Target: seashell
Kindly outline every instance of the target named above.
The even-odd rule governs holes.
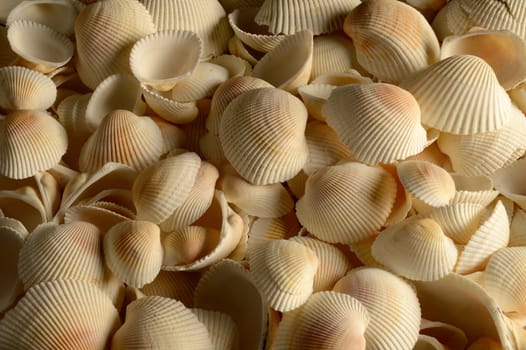
[[[160,223],[161,230],[165,232],[176,231],[190,225],[202,216],[208,209],[212,203],[215,191],[215,185],[219,175],[218,170],[210,163],[202,161],[199,168],[195,181],[190,192],[183,203],[172,212],[169,217]]]
[[[15,219],[21,222],[25,226],[28,231],[31,231],[40,224],[48,221],[46,210],[38,194],[34,188],[28,186],[24,186],[15,190],[0,190],[0,209],[5,217]]]
[[[305,185],[308,177],[304,172],[302,169],[296,176],[286,182],[289,189],[292,193],[296,199],[301,197],[304,195],[305,189]]]
[[[392,175],[396,182],[396,196],[395,201],[392,207],[391,212],[388,217],[384,226],[389,226],[399,222],[406,218],[408,214],[412,208],[412,200],[411,196],[407,193],[402,183],[399,179],[396,165],[392,164],[382,164],[382,167]]]
[[[309,113],[309,115],[316,119],[324,122],[326,118],[323,114],[323,107],[329,98],[332,91],[337,87],[329,84],[308,84],[310,85],[305,85],[298,88],[298,93],[303,101],[303,102]]]
[[[451,201],[451,203],[476,203],[486,207],[490,203],[497,197],[498,191],[493,190],[493,183],[490,177],[484,175],[476,176],[466,176],[453,173],[451,175],[455,183],[456,192],[455,195]]]
[[[381,168],[368,166],[357,162],[349,162],[341,164],[322,168],[309,177],[306,184],[305,195],[296,203],[296,210],[299,221],[311,234],[324,241],[331,243],[340,243],[349,244],[361,241],[373,235],[385,222],[388,217],[396,197],[396,183],[393,177],[386,171]]]
[[[415,8],[425,16],[428,21],[431,21],[436,15],[439,10],[447,4],[446,0],[405,0],[405,2]]]
[[[197,176],[201,161],[198,155],[192,152],[188,152],[180,155],[167,158],[159,161],[153,165],[141,171],[136,178],[132,188],[133,200],[137,209],[137,220],[149,220],[154,223],[159,223],[167,219],[174,210],[183,204],[190,192]]]
[[[0,265],[1,267],[0,282],[3,287],[0,293],[0,312],[6,311],[23,292],[23,286],[19,278],[17,267],[18,265],[19,253],[24,243],[24,241],[28,233],[24,226],[18,220],[6,218],[0,218],[0,240],[2,243],[0,246]]]
[[[348,147],[357,159],[368,164],[374,165],[380,162],[388,163],[414,155],[422,151],[427,141],[426,133],[420,122],[420,110],[417,102],[410,93],[393,85],[382,83],[372,83],[370,84],[353,84],[337,88],[333,90],[322,112],[327,117],[327,124],[333,128],[341,141]],[[370,140],[383,140],[375,143]]]
[[[8,111],[19,110],[46,110],[51,106],[57,97],[57,90],[52,80],[44,75],[24,67],[14,66],[0,68],[0,108]]]
[[[416,72],[421,70],[438,61],[440,52],[439,43],[431,27],[423,15],[410,6],[402,2],[389,0],[376,0],[364,2],[352,10],[347,16],[343,25],[343,30],[353,41],[358,62],[370,73],[382,81],[396,83]]]
[[[128,349],[149,348],[158,349],[170,347],[189,349],[214,349],[209,337],[208,332],[204,324],[199,321],[196,316],[179,301],[157,296],[148,296],[134,301],[126,306],[126,318],[124,323],[113,336],[111,344],[111,349]]]
[[[483,286],[487,292],[497,303],[502,310],[506,312],[516,312],[523,313],[526,308],[526,299],[524,295],[524,289],[526,285],[525,273],[526,263],[525,265],[526,247],[511,247],[498,250],[491,256],[485,270],[485,277]]]
[[[413,280],[437,280],[452,272],[457,259],[458,252],[453,240],[446,236],[438,223],[434,220],[429,218],[415,219],[410,218],[389,227],[380,233],[372,245],[372,255],[379,262],[400,276]]]
[[[74,94],[63,99],[57,107],[57,111],[58,119],[63,126],[70,135],[74,135],[76,137],[69,137],[70,143],[74,146],[81,145],[95,129],[91,130],[88,128],[85,113],[87,106],[93,94],[89,93],[87,94]]]
[[[353,349],[366,349],[364,334],[369,323],[369,318],[367,310],[358,300],[346,294],[329,291],[314,293],[306,303],[295,311],[284,314],[279,326],[273,349],[335,349],[347,346]]]
[[[238,37],[234,35],[229,39],[228,44],[228,52],[233,55],[243,59],[250,63],[251,65],[255,65],[263,54],[259,52],[247,47]]]
[[[401,82],[399,86],[412,93],[418,102],[422,113],[422,123],[426,126],[434,128],[444,132],[463,135],[487,132],[501,128],[510,117],[511,105],[510,100],[505,91],[500,85],[495,74],[490,65],[477,56],[465,55],[459,55],[446,58],[408,77]],[[478,85],[477,89],[471,88]]]
[[[77,16],[77,9],[73,6],[71,1],[65,0],[38,0],[34,1],[17,1],[20,3],[10,11],[6,22],[8,27],[17,20],[25,20],[43,24],[51,28],[56,31],[68,36],[73,34],[75,21]]]
[[[526,93],[525,86],[526,88],[526,83],[522,83],[517,86],[511,90],[507,91],[514,105],[518,107],[524,114],[526,110]]]
[[[266,53],[270,51],[280,43],[287,36],[280,34],[271,34],[269,31],[267,26],[258,24],[255,19],[260,7],[241,7],[229,12],[228,19],[229,23],[238,39],[246,45],[255,50]]]
[[[313,80],[317,77],[325,73],[346,72],[355,67],[359,67],[359,63],[357,62],[355,49],[351,40],[342,33],[335,33],[331,34],[316,36],[313,41],[313,60],[310,80]]]
[[[78,175],[78,172],[68,167],[65,163],[61,161],[61,162],[48,170],[47,172],[53,176],[61,188],[63,189],[69,181],[73,178]]]
[[[64,350],[69,349],[106,349],[108,340],[120,325],[119,313],[106,294],[93,284],[86,281],[58,280],[49,282],[41,283],[31,288],[12,310],[8,312],[0,322],[0,331],[2,335],[0,342],[0,348],[35,348]]]
[[[184,270],[178,267],[189,264],[206,256],[212,252],[218,242],[220,233],[217,229],[207,228],[200,226],[186,226],[176,231],[170,232],[163,235],[162,245],[164,250],[163,269],[170,271]]]
[[[371,267],[354,268],[343,278],[337,282],[333,290],[337,292],[347,294],[361,302],[368,311],[370,321],[365,333],[367,347],[373,349],[410,349],[417,341],[421,316],[419,301],[415,292],[410,284],[401,278],[382,269]]]
[[[202,43],[197,34],[191,31],[177,30],[165,30],[150,34],[137,41],[133,46],[130,55],[130,67],[134,75],[139,81],[160,91],[169,91],[180,81],[190,77],[196,68],[198,64],[202,49]],[[181,55],[180,52],[185,52],[185,55]]]
[[[446,347],[453,349],[465,349],[468,341],[466,336],[463,330],[459,328],[449,324],[442,322],[432,321],[422,318],[420,326],[420,335],[424,335],[432,337],[437,340]]]
[[[309,248],[299,243],[285,240],[273,240],[265,243],[251,251],[250,260],[250,271],[253,277],[255,284],[270,307],[278,311],[285,312],[295,309],[305,303],[313,291],[314,278],[319,266],[319,260],[315,253]]]
[[[77,72],[83,83],[91,89],[95,89],[97,85],[110,75],[117,73],[128,73],[130,69],[129,62],[129,56],[132,45],[141,38],[155,31],[155,26],[151,16],[147,10],[139,1],[115,0],[96,2],[85,7],[79,14],[75,22],[75,34],[78,59],[76,63]]]
[[[236,77],[247,76],[251,75],[252,71],[252,67],[250,63],[244,59],[233,55],[229,55],[225,54],[214,58],[209,62],[215,64],[222,66],[227,69],[229,73],[229,77]]]
[[[437,144],[437,142],[433,142],[432,144],[428,146],[421,152],[413,156],[408,157],[407,160],[421,160],[430,162],[435,164],[449,171],[453,171],[450,162],[449,157],[441,152]]]
[[[316,121],[309,121],[306,126],[305,134],[309,150],[309,157],[307,162],[303,168],[303,171],[309,176],[322,167],[333,165],[342,160],[357,160],[354,156],[344,144],[340,142],[334,130],[324,123]]]
[[[315,0],[310,0],[297,3],[283,0],[265,0],[255,18],[256,23],[268,26],[271,33],[277,34],[281,33],[288,34],[293,34],[303,30],[310,30],[315,35],[336,31],[341,29],[343,23],[346,15],[360,3],[354,0],[350,1],[333,0],[322,4]],[[321,6],[323,6],[323,11],[319,11]]]
[[[206,132],[199,140],[199,153],[208,161],[217,167],[221,167],[228,162],[227,161],[224,155],[218,135],[214,135],[214,134],[210,132]]]
[[[257,218],[252,224],[250,230],[248,239],[247,256],[249,257],[252,250],[268,241],[281,239],[285,240],[295,235],[300,229],[294,213],[293,212],[287,215],[277,218]]]
[[[526,121],[522,112],[513,106],[509,118],[502,127],[494,131],[487,132],[469,135],[454,135],[445,133],[441,133],[437,143],[441,151],[449,156],[454,171],[460,174],[469,176],[486,175],[490,175],[498,169],[519,158],[526,149],[526,145],[525,141],[526,135]]]
[[[150,283],[141,288],[139,291],[147,296],[160,296],[177,300],[183,303],[187,307],[192,307],[194,291],[198,283],[201,276],[198,272],[193,272],[165,271],[161,270],[155,279]]]
[[[199,36],[203,43],[203,49],[201,55],[201,60],[204,61],[216,56],[221,55],[226,49],[228,40],[232,35],[232,31],[228,23],[225,10],[221,6],[220,1],[196,0],[140,0],[152,16],[155,24],[159,31],[168,29],[185,30],[194,32]]]
[[[508,246],[512,247],[515,246],[526,246],[526,211],[516,207],[510,225],[510,237],[509,241]]]
[[[296,92],[297,88],[308,83],[311,74],[313,55],[313,33],[307,30],[288,36],[284,39],[270,51],[262,57],[254,67],[253,72],[253,76],[264,80],[276,87],[280,88],[292,93]]]
[[[39,226],[31,232],[21,250],[19,255],[18,270],[20,278],[26,291],[31,287],[42,282],[64,279],[94,282],[103,282],[105,274],[104,262],[101,250],[101,233],[96,226],[85,222],[76,222],[74,223],[60,225],[48,223]]]
[[[68,224],[79,221],[89,222],[97,227],[102,232],[106,232],[113,226],[117,224],[130,219],[130,218],[114,210],[93,204],[87,204],[85,205],[77,205],[67,209],[64,214],[64,223]],[[114,203],[108,202],[105,204],[112,204]],[[135,216],[132,212],[134,220]]]
[[[322,74],[317,77],[310,82],[312,84],[325,84],[337,86],[341,86],[345,85],[352,84],[373,83],[372,79],[367,76],[363,76],[362,73],[355,69],[351,69],[346,72],[331,72]]]
[[[493,173],[492,178],[495,188],[498,191],[503,195],[511,200],[524,210],[526,210],[526,193],[523,186],[523,178],[520,174],[524,174],[524,168],[526,168],[526,160],[520,159],[503,168],[497,170]]]
[[[310,237],[305,237],[295,236],[290,239],[290,241],[299,243],[311,249],[319,259],[319,265],[317,271],[314,277],[313,289],[315,292],[319,291],[330,290],[334,287],[335,283],[343,277],[352,267],[344,253],[336,247],[328,243],[326,243]]]
[[[239,336],[239,349],[259,349],[264,345],[268,317],[267,312],[268,307],[264,302],[260,293],[254,283],[252,274],[239,263],[231,260],[225,259],[215,264],[203,274],[195,291],[194,300],[195,307],[222,312],[230,316],[237,325]]]
[[[150,89],[143,84],[141,86],[144,98],[149,107],[162,118],[172,123],[181,124],[189,123],[196,119],[199,113],[195,101],[183,103],[175,101],[171,99],[171,92],[168,93],[169,97],[164,95],[159,92]]]
[[[3,136],[0,141],[0,175],[6,176],[11,178],[20,179],[26,178],[34,175],[40,171],[44,171],[59,163],[60,160],[66,151],[68,143],[67,135],[62,125],[50,115],[43,111],[19,111],[8,114],[5,118],[0,119],[0,132]]]
[[[207,329],[211,341],[215,349],[237,349],[238,347],[239,336],[237,326],[231,317],[224,313],[202,309],[192,309],[192,311],[201,323],[203,323]]]
[[[138,115],[142,115],[146,109],[144,104],[141,99],[142,91],[139,82],[132,76],[128,74],[115,74],[109,76],[100,83],[93,92],[90,97],[88,103],[85,108],[85,115],[84,117],[87,129],[91,132],[94,132],[108,113],[118,109],[128,110]]]
[[[200,140],[206,133],[206,119],[210,109],[211,101],[210,99],[203,99],[196,102],[196,105],[198,109],[198,117],[190,123],[182,125],[183,130],[186,136],[186,141],[183,148],[197,153],[200,149]]]
[[[81,149],[79,161],[79,169],[83,172],[94,172],[108,162],[122,163],[128,165],[134,169],[139,171],[152,165],[159,159],[163,151],[164,143],[160,130],[152,119],[148,117],[140,117],[131,112],[119,109],[111,112],[103,119],[100,125],[94,133],[90,136]]]
[[[39,23],[22,20],[17,20],[10,25],[8,29],[7,35],[11,48],[16,54],[22,58],[22,64],[34,70],[44,73],[48,73],[68,63],[73,56],[74,50],[74,45],[65,35]]]
[[[160,129],[163,141],[163,149],[162,153],[163,155],[176,148],[180,148],[184,145],[185,141],[185,134],[181,128],[161,118],[153,116],[151,118],[156,124],[159,129]]]
[[[356,257],[364,266],[375,267],[383,268],[383,265],[374,259],[371,252],[373,243],[376,240],[377,234],[366,239],[356,243],[349,244],[348,246],[350,250]]]
[[[203,62],[198,64],[196,68],[188,78],[181,81],[176,84],[171,91],[171,98],[175,101],[182,103],[186,103],[206,98],[213,95],[218,86],[229,78],[229,70],[220,65],[206,62]]]
[[[526,44],[522,38],[510,31],[503,30],[499,31],[475,31],[459,35],[448,36],[443,41],[441,49],[441,59],[455,55],[472,55],[477,56],[485,60],[493,69],[500,83],[504,89],[509,90],[514,88],[526,79],[526,65],[522,62],[526,55]]]

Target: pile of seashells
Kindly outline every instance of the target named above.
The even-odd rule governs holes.
[[[0,349],[234,349],[238,350],[333,349],[511,349],[526,349],[526,14],[525,0],[172,0],[0,0],[0,160]]]

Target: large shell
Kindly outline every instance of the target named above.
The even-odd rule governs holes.
[[[369,84],[352,84],[334,89],[323,109],[323,113],[327,120],[327,124],[335,130],[339,138],[351,151],[356,158],[363,162],[374,165],[381,162],[388,163],[415,155],[423,150],[427,142],[426,133],[420,122],[420,108],[414,97],[408,92],[394,85],[383,83],[373,83]]]
[[[107,348],[108,340],[120,325],[120,321],[118,312],[106,294],[93,284],[86,281],[59,280],[39,284],[31,288],[19,302],[15,308],[8,312],[0,322],[0,347],[4,349],[27,348],[54,349],[60,350],[73,349],[85,349],[102,350]]]
[[[413,94],[420,105],[422,116],[422,124],[449,133],[462,135],[492,131],[502,127],[511,114],[511,102],[505,91],[500,85],[492,68],[481,58],[469,55],[460,55],[446,58],[410,76],[401,82],[400,86]],[[475,90],[473,86],[479,87]]]
[[[400,1],[386,0],[373,0],[364,2],[349,13],[342,28],[353,41],[356,51],[357,60],[366,70],[383,81],[390,82],[398,82],[411,74],[423,69],[439,60],[439,43],[431,27],[423,15],[410,6]]]
[[[250,182],[257,184],[268,184],[286,181],[296,175],[304,165],[308,156],[308,149],[304,133],[307,120],[307,111],[299,99],[282,90],[274,88],[263,88],[248,91],[235,98],[224,111],[220,124],[219,135],[225,155],[240,175]]]
[[[309,177],[306,184],[305,194],[296,204],[297,215],[300,222],[308,231],[320,239],[332,243],[353,243],[361,241],[374,234],[385,222],[388,217],[396,197],[396,183],[391,174],[381,168],[368,166],[357,162],[349,162],[338,165],[322,168]]]
[[[0,133],[2,136],[0,139],[0,174],[11,178],[20,179],[26,178],[35,175],[37,172],[46,170],[59,163],[67,148],[68,141],[66,132],[60,123],[50,115],[43,111],[18,111],[7,115],[6,117],[0,120]]]
[[[26,20],[40,23],[68,36],[72,34],[74,30],[74,26],[77,15],[77,11],[70,0],[34,0],[32,1],[16,1],[20,3],[11,10],[7,18],[6,24],[9,26],[14,22],[18,20]]]
[[[514,162],[510,165],[500,169],[495,172],[492,177],[496,190],[497,190],[506,197],[512,200],[519,205],[522,209],[526,210],[526,192],[524,188],[524,170],[526,167],[526,159],[521,159]]]
[[[18,266],[19,252],[23,245],[28,232],[22,224],[14,219],[0,218],[0,242],[2,243],[0,247],[0,263],[1,269],[0,278],[0,282],[3,287],[0,292],[0,313],[7,309],[23,291],[23,287],[19,277],[17,266]]]

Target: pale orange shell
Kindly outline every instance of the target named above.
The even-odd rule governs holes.
[[[176,231],[165,233],[163,235],[162,243],[164,252],[163,257],[163,269],[172,271],[182,270],[177,267],[189,264],[204,257],[210,253],[218,243],[220,232],[215,229],[198,226],[186,226]]]
[[[526,210],[526,192],[524,189],[524,184],[523,177],[526,166],[526,159],[520,159],[507,166],[496,171],[492,176],[495,187],[496,190],[506,197],[512,200],[523,209]]]
[[[155,117],[151,117],[157,125],[161,132],[164,144],[162,154],[166,154],[170,151],[177,148],[183,148],[185,141],[186,136],[184,132],[180,127],[169,122],[161,118],[153,116]]]
[[[375,267],[383,268],[383,265],[374,259],[372,255],[372,246],[378,235],[375,235],[359,242],[350,244],[348,245],[350,250],[364,266]]]
[[[382,164],[381,166],[387,171],[395,178],[396,184],[396,197],[390,214],[384,226],[389,226],[393,224],[397,223],[401,221],[407,217],[412,208],[412,199],[403,186],[398,176],[397,168],[395,164]]]
[[[159,296],[179,300],[187,307],[192,307],[194,292],[201,276],[199,272],[195,272],[163,271],[161,270],[156,279],[139,290],[147,296]]]
[[[457,327],[450,324],[438,321],[432,321],[422,318],[420,326],[420,335],[426,335],[432,337],[437,340],[442,344],[444,344],[443,347],[448,347],[454,349],[464,349],[468,342],[468,340],[463,330]]]

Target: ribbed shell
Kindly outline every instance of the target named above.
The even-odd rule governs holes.
[[[307,119],[307,111],[299,99],[282,90],[274,88],[263,88],[248,91],[235,98],[224,111],[220,122],[219,135],[223,148],[226,157],[241,176],[250,182],[256,184],[268,184],[286,181],[295,176],[301,169],[307,160],[308,154],[307,142],[304,135]]]
[[[0,68],[0,108],[10,111],[17,110],[46,110],[54,103],[57,96],[57,88],[51,79],[40,73],[24,67],[16,66],[9,66]]]
[[[524,169],[526,169],[526,159],[520,159],[503,168],[496,170],[492,177],[496,190],[506,197],[512,200],[524,210],[526,210],[526,194],[524,190]]]
[[[16,220],[3,217],[0,221],[0,240],[2,244],[0,247],[0,266],[2,266],[0,270],[0,283],[3,287],[0,291],[0,312],[4,312],[16,299],[23,291],[23,287],[19,277],[17,266],[18,266],[19,252],[24,244],[24,240],[27,234],[27,230]]]
[[[176,231],[163,234],[162,246],[164,251],[163,266],[163,270],[184,270],[177,267],[192,263],[206,256],[214,249],[218,242],[220,232],[215,229],[210,229],[200,226],[186,226]]]
[[[182,124],[189,123],[196,119],[199,113],[199,111],[196,105],[195,101],[183,103],[174,101],[171,97],[171,92],[165,93],[164,95],[147,87],[145,84],[141,84],[141,86],[144,98],[149,107],[162,118],[174,124]],[[168,98],[166,93],[170,95]]]
[[[299,230],[299,225],[296,220],[295,213],[293,212],[286,216],[278,218],[257,218],[252,224],[250,228],[247,245],[247,256],[249,256],[252,250],[270,240],[287,239],[292,236],[296,235]]]
[[[10,11],[6,21],[6,25],[9,26],[14,22],[18,20],[26,20],[36,22],[50,27],[56,31],[69,36],[73,33],[75,21],[77,16],[77,11],[70,0],[44,0],[18,1],[10,1],[18,3],[18,5]]]
[[[511,113],[511,104],[510,99],[499,83],[493,70],[485,61],[478,57],[469,55],[460,55],[446,58],[410,76],[401,82],[400,86],[413,94],[420,106],[422,114],[422,124],[449,133],[464,135],[492,131],[502,127],[509,118]]]
[[[348,244],[358,242],[372,236],[385,222],[388,217],[396,197],[396,183],[393,177],[386,171],[381,168],[368,166],[357,162],[349,162],[341,164],[322,168],[309,177],[306,184],[305,194],[296,204],[296,210],[299,221],[308,231],[323,241]]]
[[[120,325],[119,314],[106,294],[95,285],[86,281],[59,280],[39,284],[31,288],[19,302],[16,307],[8,312],[0,322],[0,349],[48,349],[67,350],[71,349],[102,350],[107,348],[108,340]]]
[[[327,124],[333,128],[341,141],[346,145],[357,159],[368,164],[389,163],[417,154],[423,150],[427,142],[426,133],[420,122],[420,108],[414,97],[408,92],[394,85],[383,83],[373,83],[369,84],[352,84],[334,89],[323,109],[323,114],[326,118]]]
[[[403,2],[392,0],[370,0],[362,3],[348,14],[343,25],[343,30],[353,41],[356,51],[357,60],[367,71],[382,81],[391,82],[397,82],[439,60],[439,42],[430,25],[422,14],[412,7]]]
[[[458,252],[453,240],[447,237],[437,222],[427,218],[414,220],[409,218],[396,225],[390,226],[379,234],[372,246],[372,254],[375,259],[397,274],[412,280],[437,280],[452,272],[457,259]]]
[[[200,62],[190,76],[176,84],[171,91],[171,98],[176,101],[182,103],[187,103],[203,99],[212,96],[218,86],[227,80],[230,76],[228,69],[218,64],[206,62]]]
[[[351,40],[342,33],[334,33],[332,34],[324,35],[315,37],[313,43],[313,61],[310,79],[311,81],[323,73],[346,72],[357,65],[355,49]]]
[[[167,271],[163,271],[161,270],[154,281],[144,286],[140,291],[147,296],[160,296],[177,300],[183,303],[187,307],[192,307],[193,303],[193,297],[195,289],[201,276],[199,272],[189,272]]]
[[[202,309],[192,309],[192,311],[196,316],[200,322],[204,324],[208,331],[209,336],[215,349],[219,350],[224,349],[237,349],[238,347],[239,336],[237,326],[230,316],[221,312]]]

